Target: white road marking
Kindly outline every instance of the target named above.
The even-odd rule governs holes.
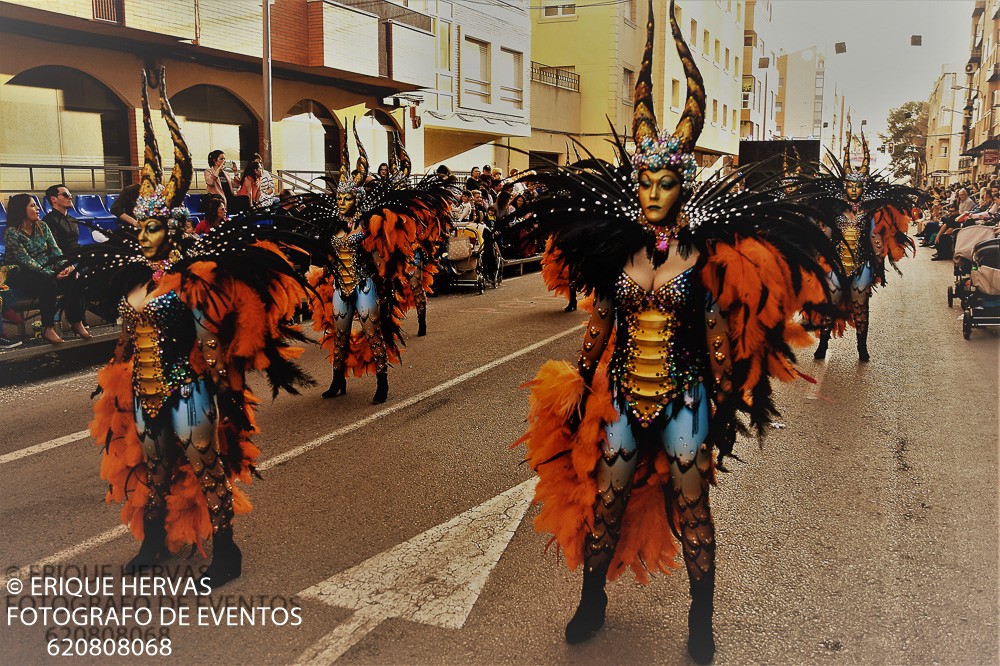
[[[549,337],[456,377],[357,421],[264,461],[257,468],[262,471],[274,467],[381,418],[402,410],[517,358],[582,329],[584,325],[580,324]]]
[[[459,629],[464,625],[489,577],[509,543],[529,507],[536,480],[530,479],[465,512],[355,566],[301,592],[297,596],[319,600],[333,606],[356,609],[357,613],[306,650],[295,662],[301,664],[328,664],[334,662],[387,618],[399,618],[449,629]]]
[[[0,455],[0,465],[7,463],[40,453],[89,437],[89,430],[83,430],[38,444],[21,449],[4,455]]]
[[[128,533],[128,528],[123,524],[118,526],[86,540],[75,546],[65,549],[32,564],[23,567],[13,572],[6,572],[0,580],[0,586],[4,585],[9,578],[18,578],[22,580],[28,576],[33,569],[38,570],[45,566],[67,561],[91,549],[108,543]]]
[[[274,467],[316,448],[337,437],[355,430],[376,420],[417,403],[452,387],[493,369],[509,361],[534,351],[548,344],[582,329],[584,325],[580,324],[549,337],[463,374],[399,403],[375,413],[350,425],[264,461],[258,467],[261,471]],[[89,539],[77,545],[59,552],[35,563],[21,568],[14,575],[20,576],[31,568],[63,561],[76,556],[90,549],[104,544],[128,533],[127,527],[121,525]],[[87,435],[87,430],[66,437],[78,435],[77,440]],[[0,584],[4,583],[10,575],[0,578]]]

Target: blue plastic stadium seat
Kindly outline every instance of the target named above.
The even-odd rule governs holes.
[[[191,217],[199,222],[204,219],[205,215],[202,209],[203,199],[202,200],[203,194],[186,194],[184,199],[185,205],[191,213]]]
[[[118,221],[105,207],[100,195],[93,194],[91,195],[76,195],[76,210],[80,212],[80,217],[91,218],[96,225],[104,229],[117,229],[118,225]]]
[[[0,202],[0,224],[6,225],[7,215],[6,211],[2,202]]]
[[[110,211],[114,203],[118,199],[119,194],[115,193],[113,194],[106,194],[104,198],[104,202],[106,210]]]

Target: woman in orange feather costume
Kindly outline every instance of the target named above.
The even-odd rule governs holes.
[[[840,265],[830,243],[795,198],[780,197],[781,174],[749,190],[743,186],[747,170],[695,186],[694,146],[704,122],[705,95],[701,78],[669,7],[671,30],[687,78],[688,98],[675,132],[658,132],[652,98],[653,2],[649,3],[646,46],[635,92],[633,130],[638,152],[631,157],[616,136],[620,168],[597,160],[541,171],[529,177],[546,192],[527,206],[568,272],[569,281],[595,298],[577,366],[549,360],[532,382],[527,434],[519,441],[527,445],[527,459],[539,477],[535,499],[541,506],[535,529],[553,534],[569,568],[584,565],[580,604],[565,630],[568,643],[588,640],[603,626],[607,601],[605,582],[630,569],[642,583],[652,571],[668,572],[681,551],[690,582],[688,651],[698,663],[710,662],[714,654],[715,536],[708,491],[715,480],[716,457],[731,455],[736,433],[745,429],[737,415],[744,412],[760,435],[775,411],[770,395],[770,378],[795,379],[791,346],[808,344],[809,335],[790,319],[804,304],[828,301],[820,257],[833,266]]]
[[[246,218],[235,218],[192,243],[183,238],[183,224],[189,214],[182,204],[192,173],[190,154],[168,103],[162,67],[158,73],[161,108],[174,144],[174,166],[168,182],[161,184],[162,168],[149,110],[146,71],[141,79],[146,148],[135,218],[139,221],[138,237],[123,232],[103,230],[109,241],[80,248],[72,258],[86,291],[94,298],[116,298],[123,327],[112,362],[98,373],[99,390],[90,431],[104,451],[100,475],[110,484],[106,500],[124,503],[121,518],[143,545],[125,569],[134,574],[184,548],[212,537],[212,561],[204,573],[213,589],[242,574],[242,553],[233,541],[233,515],[251,511],[249,499],[233,482],[250,483],[259,450],[249,441],[256,428],[252,406],[257,402],[245,383],[245,372],[256,369],[265,371],[276,394],[280,387],[291,392],[309,381],[292,362],[303,350],[286,345],[286,339],[302,339],[301,334],[286,324],[305,291],[284,255],[271,240],[283,235]]]
[[[329,389],[322,394],[325,399],[346,394],[346,373],[350,371],[357,376],[375,373],[378,386],[371,402],[378,405],[388,398],[388,366],[399,363],[403,344],[401,323],[407,309],[417,302],[410,289],[410,269],[421,240],[435,235],[430,227],[438,222],[440,209],[447,207],[451,191],[446,183],[434,178],[435,183],[422,188],[400,188],[398,179],[376,179],[365,189],[369,161],[354,127],[359,156],[354,176],[350,174],[346,134],[341,147],[342,159],[335,200],[325,195],[308,194],[303,197],[304,209],[299,213],[324,231],[323,240],[331,268],[310,270],[309,281],[316,291],[311,303],[315,330],[323,332],[321,345],[330,352],[333,375]],[[355,316],[361,322],[361,332],[352,331]]]

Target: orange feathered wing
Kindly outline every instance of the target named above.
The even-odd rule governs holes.
[[[242,431],[229,419],[220,419],[217,431],[221,456],[229,481],[252,482],[255,462],[260,451],[249,439],[257,431],[253,407],[260,402],[244,384],[245,370],[264,370],[272,362],[266,354],[265,337],[280,335],[280,324],[291,317],[304,292],[294,279],[282,275],[272,282],[269,291],[274,305],[265,306],[253,289],[238,281],[215,274],[216,264],[206,261],[192,263],[186,280],[176,273],[165,274],[153,295],[160,295],[175,290],[189,307],[200,309],[214,322],[233,321],[218,332],[233,331],[231,335],[222,339],[228,376],[234,390],[242,391],[248,428]],[[137,433],[133,410],[132,375],[133,365],[131,359],[111,362],[97,374],[101,393],[94,405],[94,418],[88,427],[98,446],[102,447],[101,478],[109,483],[105,501],[123,503],[121,518],[139,540],[143,537],[143,513],[149,490],[146,484],[146,469]],[[178,456],[167,502],[167,545],[173,553],[207,539],[213,534],[207,507],[198,479],[182,454]],[[233,488],[234,510],[237,515],[249,513],[253,507],[247,496],[235,482]],[[208,369],[196,345],[191,351],[190,362],[196,373],[204,377]],[[302,348],[282,347],[279,352],[287,360],[302,354]]]

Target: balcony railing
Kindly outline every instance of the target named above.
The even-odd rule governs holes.
[[[531,64],[531,80],[545,84],[572,91],[580,91],[580,76],[567,70],[548,66],[533,61]]]
[[[392,21],[406,25],[427,32],[432,32],[432,20],[430,16],[401,6],[385,0],[337,0],[337,3],[377,15],[381,22]]]
[[[981,62],[982,56],[982,47],[973,47],[970,53],[969,64],[977,65]]]

